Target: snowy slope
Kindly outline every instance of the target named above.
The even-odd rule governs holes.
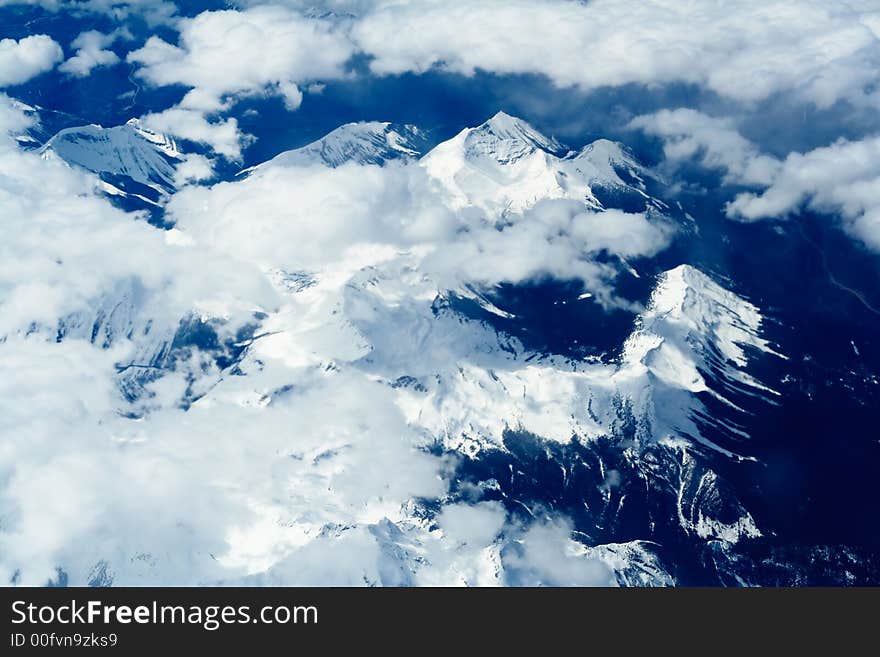
[[[83,122],[80,118],[66,113],[35,105],[30,105],[14,99],[10,99],[12,107],[26,117],[28,124],[25,128],[13,136],[21,148],[29,150],[38,149],[56,133],[65,128]]]
[[[419,128],[411,125],[400,125],[387,122],[359,122],[342,125],[317,141],[297,149],[283,152],[268,162],[246,169],[242,173],[250,173],[269,166],[293,167],[319,164],[335,168],[349,161],[359,165],[381,165],[391,160],[417,158],[424,147],[425,135]]]
[[[644,378],[644,393],[654,399],[652,405],[656,433],[674,435],[681,433],[707,442],[709,446],[718,448],[702,436],[696,422],[704,422],[725,433],[745,437],[736,423],[704,412],[695,395],[704,393],[721,402],[735,414],[740,410],[731,398],[732,394],[762,398],[770,403],[779,393],[762,384],[748,373],[749,358],[757,353],[783,357],[761,338],[762,315],[757,307],[720,286],[705,274],[687,264],[662,274],[647,309],[639,319],[637,329],[625,342],[619,378],[632,386],[634,377]],[[643,395],[634,390],[633,395]]]
[[[705,413],[697,393],[704,392],[733,406],[725,397],[732,389],[772,400],[775,393],[748,375],[748,347],[756,353],[776,354],[760,336],[761,314],[754,306],[726,290],[692,267],[682,266],[661,275],[649,306],[640,316],[619,363],[574,363],[563,358],[527,352],[520,343],[478,322],[466,321],[447,307],[401,301],[400,282],[403,272],[371,270],[359,285],[354,281],[344,289],[344,322],[364,346],[360,365],[395,387],[407,416],[431,435],[442,435],[450,448],[470,451],[501,446],[505,429],[520,429],[550,440],[566,442],[574,436],[587,440],[610,433],[619,419],[614,401],[621,396],[633,402],[633,415],[648,420],[653,428],[649,441],[686,436],[702,440],[697,423]]]
[[[521,211],[544,199],[564,198],[579,200],[599,210],[603,206],[593,193],[593,187],[631,188],[643,194],[637,180],[647,172],[617,143],[601,139],[576,152],[569,152],[555,140],[544,136],[525,121],[500,112],[479,127],[465,129],[449,141],[439,144],[421,159],[422,166],[444,187],[453,207],[476,206],[494,215]],[[623,180],[619,171],[627,171],[636,180],[636,186]]]
[[[680,375],[659,381],[653,370],[662,371],[652,354],[631,352],[618,364],[577,364],[525,351],[520,344],[486,326],[420,300],[426,291],[415,277],[408,279],[404,269],[368,270],[340,289],[329,281],[289,291],[289,304],[263,322],[260,331],[268,335],[255,343],[236,366],[245,376],[223,378],[199,404],[232,404],[265,409],[297,397],[309,384],[291,376],[289,368],[311,370],[332,387],[353,376],[365,376],[387,389],[420,443],[442,443],[446,449],[476,460],[504,450],[508,431],[528,433],[561,446],[574,439],[588,446],[616,434],[622,424],[634,419],[638,451],[631,444],[623,451],[634,472],[676,505],[681,530],[705,540],[732,542],[762,534],[750,514],[728,491],[717,475],[694,460],[692,448],[710,448],[733,457],[704,438],[696,421],[706,412],[689,379]],[[716,353],[729,353],[728,373],[744,379],[749,360],[738,351],[747,345],[770,351],[759,336],[760,318],[754,307],[726,291],[692,268],[678,268],[660,278],[655,304],[646,311],[631,341],[653,336],[659,351],[679,349],[679,371],[701,375],[709,394],[720,382],[709,375]],[[669,578],[642,549],[605,547],[597,547],[622,582],[669,583]],[[409,574],[405,580],[384,583],[416,582],[429,565],[424,559],[393,563]],[[672,313],[664,298],[679,291],[689,302]],[[655,454],[650,462],[639,459],[643,449]],[[350,444],[347,439],[334,443],[334,453]],[[405,529],[408,544],[419,530]],[[758,394],[767,393],[756,381],[753,387]],[[664,464],[658,479],[657,458]],[[318,525],[310,531],[323,535]],[[688,278],[685,288],[675,286]]]
[[[134,198],[153,205],[175,189],[174,177],[176,164],[183,158],[173,139],[142,127],[135,118],[124,125],[108,128],[95,125],[66,128],[55,135],[39,150],[44,158],[56,157],[68,163],[99,174],[104,182],[105,192],[111,195]]]

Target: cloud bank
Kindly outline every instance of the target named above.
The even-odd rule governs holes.
[[[636,3],[601,0],[587,2],[552,0],[548,2],[485,0],[453,4],[436,0],[408,2],[380,2],[356,22],[351,34],[361,49],[373,57],[371,69],[380,74],[426,71],[434,67],[468,75],[479,69],[496,73],[532,73],[545,75],[561,86],[576,85],[584,89],[635,84],[684,83],[698,85],[735,101],[757,102],[779,93],[793,93],[824,107],[840,99],[876,102],[876,92],[869,90],[878,62],[878,21],[870,3],[840,3],[776,1],[758,4],[743,0],[716,5],[660,0]]]
[[[120,61],[119,55],[108,49],[120,35],[118,33],[104,34],[94,30],[80,33],[70,45],[76,49],[76,54],[64,62],[58,69],[64,72],[80,78],[90,74],[92,69],[114,65]]]
[[[769,186],[761,193],[742,193],[726,208],[730,216],[751,220],[786,216],[807,209],[822,213],[842,216],[848,230],[873,250],[880,251],[880,136],[852,142],[840,140],[831,145],[804,153],[792,153],[782,161],[777,174],[768,179]]]
[[[664,155],[667,161],[678,164],[690,161],[697,162],[703,167],[723,171],[726,182],[735,184],[758,185],[764,184],[777,174],[780,166],[777,159],[760,153],[759,148],[740,134],[734,121],[728,118],[712,117],[692,109],[681,108],[674,110],[663,110],[654,114],[637,117],[628,124],[630,128],[639,129],[650,135],[661,138],[664,144]]]
[[[0,88],[15,85],[21,84],[40,74],[50,70],[63,59],[63,52],[60,45],[48,36],[44,35],[33,35],[21,39],[17,41],[13,39],[0,39]]]
[[[723,172],[725,184],[752,187],[757,191],[740,192],[726,208],[727,216],[743,220],[780,219],[808,210],[843,218],[844,228],[871,249],[880,250],[880,138],[871,136],[855,141],[840,139],[829,145],[803,153],[793,152],[782,159],[762,153],[759,147],[742,136],[731,119],[711,117],[691,109],[678,109],[637,117],[629,125],[663,140],[666,161],[673,164],[692,162]]]
[[[338,78],[345,75],[345,64],[354,53],[353,46],[342,31],[330,22],[309,18],[280,6],[258,6],[251,9],[205,12],[193,18],[180,19],[175,25],[179,32],[179,45],[172,45],[158,37],[150,37],[143,47],[128,54],[127,61],[140,65],[138,75],[151,84],[159,86],[182,85],[190,89],[178,107],[148,118],[148,122],[178,136],[208,144],[218,153],[233,158],[237,157],[243,138],[233,120],[215,121],[208,117],[228,108],[235,99],[254,94],[280,95],[289,111],[297,110],[303,98],[301,87],[315,80]]]

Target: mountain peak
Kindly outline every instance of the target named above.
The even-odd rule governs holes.
[[[518,117],[511,115],[500,109],[496,114],[486,121],[482,125],[490,126],[497,130],[504,131],[522,130],[528,132],[539,134],[537,130],[526,121]]]
[[[662,380],[696,392],[705,388],[703,372],[723,371],[728,378],[772,393],[742,372],[748,361],[746,348],[780,356],[761,335],[762,315],[756,306],[723,287],[706,274],[690,265],[684,264],[664,272],[659,278],[647,308],[641,317],[641,327],[628,341],[624,351],[624,361],[641,360]],[[689,363],[677,357],[687,349],[700,353],[702,361]]]
[[[348,123],[340,126],[318,140],[299,148],[283,152],[268,162],[246,170],[250,172],[270,163],[281,166],[305,166],[315,164],[320,164],[334,168],[348,162],[364,165],[382,165],[391,160],[418,157],[424,148],[426,140],[424,132],[415,126],[373,121]]]
[[[499,111],[484,123],[498,125],[506,123],[527,123],[516,117],[508,114],[502,110]]]
[[[168,136],[145,129],[134,119],[123,125],[107,128],[95,124],[66,128],[58,132],[41,148],[44,158],[51,153],[70,164],[101,174],[127,177],[139,184],[166,192],[174,188],[174,163],[182,157],[174,141]]]
[[[573,158],[585,158],[597,162],[604,162],[610,164],[616,164],[630,169],[643,170],[644,168],[626,147],[619,142],[602,138],[594,141],[583,147]]]
[[[501,163],[512,162],[532,153],[537,149],[557,155],[565,150],[557,141],[544,135],[524,120],[499,111],[487,121],[470,131],[466,139],[467,152],[477,155],[481,154],[495,157]]]

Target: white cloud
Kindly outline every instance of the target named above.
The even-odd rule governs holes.
[[[604,562],[592,554],[582,545],[571,538],[572,527],[565,521],[548,519],[544,522],[538,521],[528,527],[519,538],[517,547],[508,559],[508,583],[520,586],[615,586],[616,582],[612,571]]]
[[[94,30],[80,33],[71,45],[78,50],[75,55],[64,62],[58,69],[64,72],[80,78],[90,74],[94,68],[114,65],[121,61],[114,51],[106,49],[118,38],[119,33],[104,34]]]
[[[182,191],[171,200],[167,211],[181,229],[209,240],[212,248],[268,266],[314,271],[330,267],[357,267],[384,262],[402,250],[418,261],[420,269],[433,277],[438,289],[455,289],[465,283],[494,284],[504,281],[515,283],[542,276],[582,279],[604,304],[616,305],[607,284],[615,269],[595,263],[594,256],[603,250],[626,258],[653,255],[670,243],[671,232],[660,219],[613,210],[599,213],[586,210],[582,202],[562,200],[543,201],[500,228],[495,219],[468,208],[461,211],[451,210],[437,185],[420,165],[405,166],[269,167],[244,180],[219,184],[209,189],[196,187]]]
[[[404,248],[420,239],[443,241],[450,238],[456,225],[453,215],[432,197],[428,179],[418,167],[360,167],[349,165],[333,169],[320,166],[291,168],[269,167],[244,180],[219,184],[211,188],[192,188],[182,191],[171,200],[167,210],[177,221],[180,228],[209,240],[213,248],[269,266],[300,270],[317,269],[344,260],[346,251],[359,245],[387,244],[393,249]]]
[[[855,141],[841,140],[805,153],[792,152],[782,159],[762,153],[757,145],[742,136],[732,120],[711,117],[690,109],[676,109],[638,117],[629,126],[663,139],[666,159],[674,165],[692,160],[706,167],[724,171],[724,183],[755,188],[760,191],[739,193],[726,209],[728,216],[749,221],[774,218],[783,218],[806,209],[842,217],[845,229],[870,248],[880,250],[880,137],[871,136]]]
[[[239,132],[237,119],[233,118],[210,120],[200,111],[175,107],[161,112],[148,114],[141,117],[142,125],[154,131],[172,135],[176,137],[208,145],[218,154],[233,160],[240,159],[242,144],[247,142],[248,138]]]
[[[476,0],[466,3],[451,3],[438,0],[418,0],[407,2],[379,2],[356,23],[351,34],[360,47],[375,58],[370,67],[379,74],[427,71],[433,67],[469,75],[478,69],[499,73],[544,73],[560,86],[577,85],[585,89],[635,84],[692,83],[738,101],[758,101],[780,92],[793,92],[825,108],[840,98],[858,100],[872,95],[871,87],[880,58],[872,4],[778,1],[757,4],[744,0],[715,5],[664,0],[643,2],[550,0],[539,3],[523,0]]]
[[[780,164],[777,159],[760,153],[757,146],[742,136],[731,119],[711,117],[691,109],[682,108],[674,110],[663,110],[654,114],[637,117],[631,121],[630,127],[663,139],[665,159],[673,163],[682,163],[690,160],[697,161],[704,167],[723,170],[727,182],[751,185],[764,185],[775,176]]]
[[[57,63],[63,59],[63,52],[59,44],[47,35],[33,35],[17,40],[7,38],[0,40],[0,87],[21,84],[38,75],[52,69]]]
[[[436,68],[471,76],[478,69],[500,74],[543,74],[560,86],[576,86],[585,90],[628,85],[691,84],[747,105],[781,94],[825,109],[842,100],[870,108],[880,103],[874,82],[880,59],[877,22],[870,4],[780,0],[760,4],[739,0],[718,7],[667,0],[642,2],[553,0],[475,0],[463,4],[434,0],[339,1],[316,4],[331,13],[315,11],[315,3],[288,2],[281,5],[248,1],[243,10],[211,11],[174,23],[181,36],[176,46],[155,36],[127,58],[141,67],[137,73],[153,85],[183,85],[191,89],[180,108],[209,114],[226,111],[235,98],[254,93],[279,95],[291,111],[300,106],[303,91],[324,80],[346,76],[345,65],[354,54],[367,54],[373,74],[421,73]]]
[[[303,98],[303,94],[298,85],[292,82],[281,82],[278,86],[278,93],[282,96],[286,108],[290,111],[298,109],[302,102]]]
[[[0,507],[6,520],[0,534],[0,577],[8,582],[17,571],[20,583],[37,585],[55,576],[55,566],[63,567],[72,583],[85,584],[95,565],[104,561],[116,584],[157,583],[197,584],[239,579],[263,571],[315,540],[318,546],[326,525],[367,526],[387,518],[403,521],[406,501],[416,496],[443,496],[446,484],[438,477],[440,460],[415,449],[414,436],[390,401],[389,390],[356,375],[304,379],[289,371],[309,391],[278,400],[268,408],[250,407],[218,397],[183,412],[172,406],[153,412],[146,423],[129,420],[116,414],[125,405],[114,385],[114,363],[121,355],[118,350],[103,351],[84,341],[68,340],[58,343],[30,338],[10,340],[0,347],[0,372],[23,370],[20,377],[3,376],[0,430],[5,437],[0,455],[3,478]],[[314,556],[324,570],[288,572],[287,583],[340,583],[344,568],[359,574],[369,570],[369,554],[353,554],[338,562],[330,552]]]
[[[501,531],[505,523],[507,514],[503,506],[497,502],[482,502],[472,505],[462,503],[444,506],[437,519],[438,524],[448,538],[456,543],[475,544],[482,547],[491,544]]]
[[[161,86],[180,84],[191,89],[178,107],[162,113],[162,119],[153,118],[154,123],[161,123],[167,132],[208,144],[220,154],[236,158],[241,148],[234,143],[244,139],[232,120],[209,122],[207,116],[225,110],[235,98],[256,93],[266,93],[280,95],[289,111],[297,109],[303,100],[299,84],[344,76],[344,65],[355,51],[346,36],[330,22],[309,18],[280,6],[258,6],[251,9],[203,12],[194,18],[178,20],[176,26],[180,33],[179,45],[172,45],[155,36],[150,38],[141,49],[129,53],[127,61],[142,65],[137,74],[152,84]]]
[[[268,355],[249,366],[266,371],[266,392],[294,380],[305,392],[276,400],[266,408],[233,382],[185,413],[177,407],[181,392],[192,385],[179,371],[147,387],[156,395],[135,408],[121,396],[116,364],[130,362],[150,340],[174,330],[187,313],[211,308],[234,329],[252,318],[253,310],[271,311],[278,300],[264,277],[238,257],[218,256],[116,210],[97,193],[98,179],[32,152],[20,152],[10,138],[0,139],[0,213],[9,232],[0,245],[0,372],[0,472],[0,556],[0,580],[44,584],[62,566],[73,583],[86,583],[94,566],[103,560],[117,582],[194,583],[239,577],[267,567],[329,523],[374,523],[389,515],[400,518],[401,509],[413,496],[442,496],[446,486],[439,476],[443,462],[417,449],[424,439],[407,427],[388,388],[354,372],[330,378],[323,371],[286,369]],[[26,121],[6,97],[0,97],[0,120],[5,130],[18,130]],[[89,341],[93,325],[119,329],[109,350]],[[217,384],[218,369],[202,365],[192,371],[207,380],[206,390]],[[55,342],[60,325],[76,326],[75,317],[84,317],[83,330]],[[149,411],[149,425],[129,419],[128,413]],[[268,522],[278,533],[255,535]]]
[[[43,6],[45,8],[52,10],[57,10],[62,4],[63,0],[0,0],[0,7],[6,6],[23,5]]]
[[[344,16],[348,14],[358,14],[366,12],[381,4],[381,0],[273,0],[272,4],[290,7],[301,11],[314,13],[323,12],[330,12]],[[236,4],[240,6],[250,7],[268,4],[267,0],[239,0]]]
[[[35,119],[22,111],[18,103],[4,94],[0,93],[0,139],[7,139],[11,135],[16,135],[34,124]]]
[[[115,363],[124,362],[136,353],[123,330],[108,351],[87,341],[93,322],[124,326],[128,315],[135,326],[151,326],[156,333],[175,329],[182,316],[205,304],[221,308],[233,326],[250,317],[254,308],[275,301],[252,269],[230,261],[219,266],[216,258],[196,248],[169,244],[162,232],[112,207],[98,192],[98,179],[32,152],[20,152],[11,139],[0,136],[0,211],[6,234],[0,245],[0,370],[3,374],[0,468],[3,472],[0,499],[4,521],[0,536],[0,570],[6,582],[17,572],[21,582],[40,583],[55,575],[55,566],[82,566],[73,579],[84,582],[92,565],[78,562],[102,553],[106,558],[134,559],[140,553],[133,547],[140,541],[162,555],[161,535],[169,546],[174,540],[194,540],[192,550],[201,539],[187,533],[200,518],[216,518],[215,503],[196,486],[186,491],[189,474],[180,469],[174,458],[157,451],[138,464],[139,457],[116,440],[118,412],[127,407],[118,390]],[[0,95],[0,118],[3,130],[18,129],[24,121],[8,98]],[[77,317],[87,318],[81,340],[74,335],[56,344],[59,327]],[[169,513],[173,492],[193,502],[191,507]],[[69,555],[81,544],[93,546],[79,557]],[[165,476],[166,493],[152,486]],[[221,541],[214,529],[204,540]],[[156,518],[156,524],[139,522],[136,518]],[[102,306],[113,311],[102,320]]]
[[[181,190],[167,207],[179,227],[164,233],[114,208],[98,194],[96,177],[22,151],[8,139],[0,142],[0,209],[9,237],[0,242],[0,512],[0,580],[41,584],[63,566],[73,584],[83,584],[100,561],[118,583],[417,583],[608,584],[612,574],[576,541],[562,518],[520,526],[496,503],[446,504],[433,524],[413,512],[417,497],[444,498],[451,463],[424,450],[440,436],[502,432],[510,422],[568,441],[573,425],[603,430],[583,408],[586,393],[612,396],[616,383],[609,368],[560,371],[552,360],[514,365],[498,348],[499,335],[462,319],[434,320],[431,305],[438,291],[473,283],[519,282],[544,275],[578,279],[605,304],[617,304],[608,285],[616,270],[595,258],[603,250],[626,258],[654,255],[669,242],[669,227],[651,213],[594,212],[571,200],[545,201],[500,219],[489,211],[450,207],[429,174],[419,165],[265,168],[244,180]],[[362,13],[360,19],[318,20],[275,7],[209,13],[180,21],[177,46],[154,37],[131,57],[148,83],[189,87],[181,106],[144,116],[145,126],[199,142],[230,159],[239,158],[243,138],[234,119],[222,116],[238,96],[276,94],[293,111],[316,80],[345,76],[344,63],[362,47],[378,74],[441,68],[458,72],[541,73],[562,85],[692,83],[745,103],[785,92],[825,107],[840,99],[871,103],[879,22],[856,5],[733,2],[721,7],[665,2],[377,2],[339,0],[325,7]],[[724,172],[726,182],[765,190],[741,195],[728,207],[731,215],[754,220],[809,209],[843,214],[853,232],[880,250],[880,147],[874,137],[774,159],[737,133],[735,122],[682,109],[637,118],[631,125],[663,139],[669,162],[695,161]],[[122,397],[117,366],[144,354],[144,327],[173,335],[181,318],[195,312],[230,337],[260,312],[259,337],[244,354],[237,377],[199,356],[145,386],[148,395],[134,403]],[[0,74],[22,76],[22,62],[50,68],[60,59],[47,36],[39,38],[44,60],[20,55],[35,42],[0,41]],[[109,62],[105,35],[85,33],[63,69],[75,75]],[[177,167],[177,184],[211,178],[211,159],[193,154]],[[16,132],[28,124],[24,115],[0,95],[0,131]],[[392,388],[386,383],[403,373],[436,377],[428,392]],[[107,350],[88,339],[98,325],[119,328]],[[150,4],[95,1],[87,6],[112,12]],[[78,317],[77,332],[56,343],[59,325]],[[178,406],[186,395],[199,398],[186,412]],[[456,382],[439,381],[448,366]]]
[[[629,84],[693,83],[737,101],[758,101],[784,91],[826,108],[839,100],[876,103],[873,80],[880,58],[877,22],[870,3],[854,2],[835,4],[777,0],[757,6],[746,0],[739,0],[717,8],[665,0],[638,2],[551,0],[546,2],[483,0],[456,4],[435,0],[389,1],[344,0],[316,4],[341,15],[313,18],[300,13],[317,5],[311,2],[286,2],[284,6],[249,1],[243,11],[207,11],[191,19],[176,19],[182,38],[178,47],[155,37],[131,56],[131,61],[142,64],[141,75],[156,85],[182,84],[198,90],[204,102],[219,104],[223,96],[277,89],[291,102],[296,96],[282,90],[304,82],[341,76],[344,63],[359,51],[373,57],[371,67],[377,74],[421,72],[437,67],[468,75],[479,69],[499,73],[533,73],[546,75],[561,86],[576,85],[586,89]],[[137,10],[165,8],[166,3],[144,2],[110,3],[94,0],[86,6],[96,11]]]
[[[751,220],[785,216],[807,208],[817,212],[842,215],[846,227],[859,239],[874,250],[880,251],[880,137],[871,137],[856,141],[840,140],[830,145],[804,153],[791,153],[783,160],[777,174],[768,181],[767,189],[760,193],[742,193],[729,205],[727,211],[730,216]]]
[[[175,166],[175,186],[179,188],[191,182],[202,182],[208,180],[213,177],[214,173],[213,164],[210,159],[202,155],[196,154],[188,154],[184,156],[184,160]]]
[[[596,255],[604,251],[625,258],[634,258],[654,255],[666,247],[672,238],[673,232],[659,217],[649,218],[643,213],[628,213],[613,209],[601,212],[585,211],[583,204],[576,201],[558,199],[542,201],[499,228],[490,223],[471,224],[465,232],[460,232],[444,246],[427,254],[424,269],[435,273],[442,288],[454,289],[468,281],[490,287],[501,282],[519,283],[544,277],[581,280],[599,302],[608,307],[630,307],[628,303],[616,297],[611,290],[611,283],[618,271],[613,267],[597,263]]]
[[[296,13],[280,7],[258,7],[249,10],[205,12],[194,18],[179,21],[180,46],[173,46],[153,36],[143,48],[130,54],[128,60],[144,65],[139,74],[156,85],[181,84],[198,89],[219,99],[228,94],[253,93],[273,84],[285,84],[341,76],[343,71],[342,67],[353,53],[349,42],[327,22],[307,19]]]

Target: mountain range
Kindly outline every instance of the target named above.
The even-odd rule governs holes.
[[[601,139],[571,150],[522,120],[502,113],[435,145],[428,132],[412,125],[374,122],[344,124],[321,139],[212,184],[233,194],[258,193],[280,181],[308,180],[319,171],[409,172],[430,191],[438,212],[464,217],[438,249],[451,251],[478,243],[479,247],[457,270],[408,240],[381,257],[347,252],[333,266],[291,265],[293,259],[264,250],[252,258],[271,288],[272,304],[256,303],[246,319],[197,309],[170,317],[158,300],[130,278],[94,298],[89,306],[52,327],[59,341],[80,338],[106,349],[124,340],[134,344],[134,357],[117,364],[117,381],[134,419],[150,421],[153,385],[172,372],[188,381],[177,403],[186,409],[230,402],[248,409],[267,409],[318,378],[358,375],[384,388],[425,450],[454,457],[451,500],[466,500],[475,491],[529,518],[551,509],[569,514],[582,548],[609,568],[621,585],[796,583],[808,568],[831,568],[840,555],[822,555],[820,545],[784,559],[773,551],[774,527],[763,524],[741,492],[738,471],[758,462],[749,445],[752,417],[781,404],[780,371],[790,357],[787,346],[767,336],[767,309],[738,290],[737,282],[682,258],[682,245],[700,239],[693,217],[682,208],[660,174],[641,163],[623,144]],[[175,168],[184,156],[175,140],[131,122],[118,127],[65,127],[39,147],[39,154],[97,174],[101,192],[128,210],[143,210],[172,240],[235,247],[212,233],[252,217],[187,219],[173,197],[193,193],[176,181]],[[417,584],[426,566],[417,538],[440,500],[420,499],[403,520],[378,519],[368,526],[390,567],[368,581],[377,584]],[[564,260],[559,271],[584,272],[579,276],[528,276],[520,288],[476,275],[497,239],[528,239],[537,225]],[[462,583],[498,583],[502,544],[483,556],[488,579],[462,578]],[[536,320],[534,289],[560,312],[552,331]],[[310,533],[339,538],[356,529],[328,524],[318,518],[299,521]],[[143,577],[107,561],[98,583],[128,583]],[[313,372],[303,381],[292,379],[279,363]],[[348,448],[342,439],[328,439],[328,455]],[[565,349],[552,341],[560,331],[569,338]],[[356,231],[359,208],[346,209]],[[85,573],[67,573],[73,582],[88,581]],[[271,584],[272,570],[254,580]]]

